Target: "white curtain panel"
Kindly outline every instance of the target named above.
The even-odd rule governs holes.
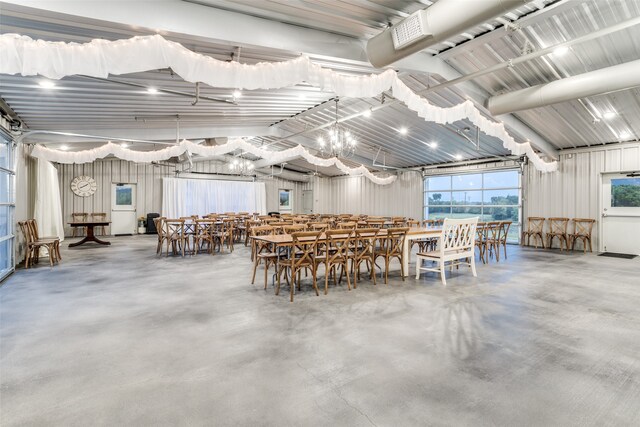
[[[202,216],[212,213],[237,212],[244,212],[266,214],[266,190],[265,183],[261,182],[230,181],[175,178],[163,178],[162,215],[168,218],[176,218],[194,215]]]
[[[64,229],[61,200],[57,169],[50,162],[43,160],[38,160],[36,193],[34,211],[34,217],[38,224],[38,229],[40,237],[59,237],[61,241],[64,240]]]
[[[505,148],[518,155],[526,155],[540,171],[549,172],[557,170],[557,162],[546,162],[534,151],[528,142],[518,144],[506,131],[504,125],[487,118],[469,101],[450,108],[443,108],[432,105],[424,98],[415,93],[399,79],[394,70],[388,69],[382,73],[363,76],[346,76],[312,63],[308,57],[302,56],[292,60],[274,63],[260,63],[253,65],[222,61],[192,52],[178,43],[167,41],[159,35],[138,37],[117,41],[95,40],[85,44],[48,42],[14,34],[3,34],[0,38],[0,73],[10,74],[37,75],[58,79],[68,75],[82,74],[105,78],[112,74],[116,75],[165,68],[171,68],[187,82],[202,82],[214,87],[246,89],[266,89],[290,87],[304,82],[341,96],[352,97],[373,97],[391,88],[394,96],[425,120],[443,124],[451,123],[466,118],[473,122],[483,133],[502,139]]]

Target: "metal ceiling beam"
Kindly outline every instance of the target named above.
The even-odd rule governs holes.
[[[153,141],[172,140],[176,140],[176,130],[175,125],[171,128],[149,129],[116,129],[112,128],[104,129],[68,129],[66,133],[73,133],[87,135],[95,135],[107,139],[128,141],[139,140]],[[231,136],[234,137],[260,135],[267,135],[271,132],[271,128],[259,126],[234,127],[217,127],[200,127],[180,128],[179,135],[179,139],[196,139]],[[51,135],[44,140],[50,140],[52,135]]]

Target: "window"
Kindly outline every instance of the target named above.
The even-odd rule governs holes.
[[[640,178],[624,178],[620,179],[611,179],[611,207],[640,207]]]
[[[518,242],[520,234],[521,196],[521,184],[519,170],[502,171],[443,176],[425,177],[424,182],[424,219],[480,217],[480,221],[494,221],[509,220],[513,221],[508,238],[509,242]]]
[[[14,234],[13,230],[14,192],[14,169],[13,152],[10,138],[4,134],[0,132],[0,280],[6,277],[14,268]]]

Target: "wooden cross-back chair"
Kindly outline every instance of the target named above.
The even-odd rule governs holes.
[[[568,228],[569,218],[559,217],[550,217],[549,220],[549,231],[546,236],[547,238],[547,247],[551,249],[554,238],[558,239],[560,247],[560,250],[563,250],[563,243],[566,250],[569,250],[569,243]]]
[[[354,231],[355,235],[354,239],[353,248],[354,255],[352,264],[354,272],[354,289],[357,288],[357,280],[360,279],[360,267],[362,263],[365,263],[370,272],[370,277],[376,286],[375,267],[375,247],[377,236],[381,229],[372,227],[373,228],[359,228]]]
[[[180,253],[184,258],[186,250],[190,249],[189,237],[185,232],[185,219],[166,219],[163,221],[164,227],[164,233],[167,245],[166,254],[168,256],[170,247],[174,255]]]
[[[540,242],[543,249],[545,248],[544,237],[544,229],[545,217],[527,217],[527,230],[522,232],[522,241],[523,245],[530,246],[530,241],[533,236],[534,242],[536,249],[538,246],[538,238]]]
[[[251,233],[251,229],[254,227],[262,225],[262,222],[259,220],[252,219],[250,220],[245,221],[245,246],[248,246],[250,239]]]
[[[194,234],[194,253],[196,254],[206,246],[208,252],[209,252],[213,255],[215,252],[216,241],[215,236],[215,225],[216,221],[212,219],[195,219]]]
[[[304,231],[307,229],[306,225],[302,224],[292,224],[290,225],[286,225],[282,226],[283,234],[291,234],[295,232],[299,232]]]
[[[92,220],[97,221],[106,221],[107,215],[105,212],[95,212],[90,214]],[[96,234],[104,236],[105,234],[105,226],[98,226],[94,228],[94,231],[99,231]],[[73,227],[76,228],[78,227]]]
[[[222,223],[215,224],[215,228],[216,230],[214,234],[218,244],[219,244],[220,252],[224,252],[224,246],[226,245],[230,252],[233,252],[234,248],[234,238],[235,220],[232,218],[223,218]]]
[[[72,222],[86,222],[88,218],[88,213],[84,212],[73,212],[75,213],[71,213]],[[84,227],[73,227],[72,237],[79,237],[84,236]]]
[[[485,233],[484,237],[485,249],[485,253],[487,262],[495,253],[496,261],[499,262],[499,253],[501,234],[501,225],[499,221],[490,221],[485,224]]]
[[[26,221],[18,223],[26,242],[25,267],[27,269],[33,264],[39,262],[39,254],[42,247],[46,248],[48,253],[50,266],[62,259],[61,257],[59,245],[60,241],[58,237],[40,237],[38,231],[37,223],[35,219],[31,219]]]
[[[153,219],[154,223],[157,233],[157,239],[158,237],[156,254],[161,254],[163,245],[167,239],[165,233],[163,221],[167,218],[163,217],[157,217]]]
[[[323,231],[327,229],[328,229],[328,223],[322,222],[311,222],[307,224],[308,229],[314,231]]]
[[[396,257],[400,263],[402,280],[404,281],[403,248],[404,240],[409,229],[409,227],[398,227],[396,228],[388,228],[386,235],[382,235],[378,237],[379,247],[374,249],[374,261],[379,258],[383,258],[385,263],[385,269],[384,274],[385,284],[388,284],[388,275],[390,263]]]
[[[478,248],[479,256],[484,265],[487,261],[485,257],[488,256],[487,252],[486,237],[487,227],[487,223],[478,223],[476,229],[476,233],[475,246]]]
[[[595,223],[595,219],[577,218],[573,219],[574,227],[574,231],[569,236],[570,241],[571,245],[571,249],[574,250],[575,244],[577,240],[581,240],[583,245],[583,252],[586,253],[587,245],[588,242],[589,252],[593,252],[592,247],[592,243],[591,239],[593,227]]]
[[[503,247],[505,261],[507,258],[507,242],[508,236],[512,222],[513,221],[500,221],[499,245]],[[499,251],[499,246],[498,248]]]
[[[367,227],[372,228],[381,228],[384,226],[385,220],[381,219],[366,219]]]
[[[313,287],[318,297],[319,295],[317,284],[317,266],[316,262],[318,246],[318,240],[321,233],[314,231],[308,231],[304,232],[297,232],[292,234],[292,245],[288,256],[280,261],[278,267],[277,276],[276,295],[278,295],[280,290],[282,272],[285,272],[285,277],[289,278],[286,273],[288,269],[291,277],[290,288],[290,301],[293,302],[295,289],[297,283],[299,291],[301,278],[300,274],[302,270],[311,270],[313,282]]]
[[[474,253],[477,223],[478,223],[478,217],[464,219],[445,219],[440,238],[440,243],[437,250],[417,254],[416,267],[416,279],[420,279],[420,271],[430,271],[439,272],[443,285],[446,285],[445,268],[447,262],[451,266],[463,264],[470,266],[473,276],[477,277],[475,265],[475,257]],[[426,268],[421,265],[424,260],[429,261],[434,261],[438,263],[438,268]]]
[[[341,282],[343,275],[347,278],[348,291],[352,289],[348,269],[349,261],[353,259],[352,246],[352,239],[354,234],[354,230],[330,230],[325,232],[325,245],[324,254],[318,257],[318,264],[325,264],[325,296],[328,292],[328,285],[329,277],[333,272],[333,281],[336,286]],[[340,276],[336,280],[336,270],[340,266]]]
[[[352,229],[356,228],[357,224],[356,222],[352,222],[348,221],[350,222],[338,222],[336,228],[339,229]]]
[[[273,249],[269,243],[254,239],[252,239],[252,258],[254,265],[252,279],[252,284],[254,284],[257,269],[260,264],[264,264],[264,289],[267,290],[268,278],[268,271],[270,266],[276,266],[278,259],[277,253]],[[274,234],[274,227],[273,227],[266,225],[268,226],[256,226],[251,228],[251,235],[254,237]]]

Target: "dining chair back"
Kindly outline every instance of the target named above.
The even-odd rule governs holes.
[[[106,221],[107,215],[105,212],[95,212],[90,214],[92,220],[98,222],[102,221],[102,222]],[[105,226],[101,225],[101,226],[94,227],[94,232],[98,235],[104,236],[105,234]]]
[[[182,253],[180,254],[184,257],[186,249],[189,245],[189,241],[188,236],[185,232],[185,219],[166,219],[163,221],[164,225],[164,233],[166,237],[167,247],[166,255],[168,256],[170,246],[173,254]]]
[[[204,248],[206,244],[207,251],[214,255],[215,251],[215,225],[216,221],[211,219],[196,219],[194,227],[194,253],[198,254],[199,250]]]
[[[86,222],[88,218],[88,213],[84,212],[73,212],[75,213],[71,213],[72,222]],[[84,227],[73,227],[72,237],[75,237],[84,236]]]
[[[354,254],[353,259],[354,281],[354,289],[357,288],[357,280],[360,279],[360,267],[362,263],[365,263],[370,272],[370,277],[376,286],[375,269],[375,246],[380,229],[375,227],[371,227],[369,228],[359,228],[354,231],[354,237],[353,250]]]
[[[570,241],[571,245],[571,249],[574,250],[576,240],[581,240],[583,245],[583,252],[586,253],[587,243],[589,247],[590,252],[592,252],[592,243],[591,239],[593,227],[595,223],[595,219],[577,218],[573,218],[574,227],[574,231],[569,236]]]
[[[465,264],[470,266],[473,276],[477,277],[475,266],[475,256],[474,254],[477,231],[478,217],[464,219],[445,219],[443,223],[439,246],[437,250],[423,253],[418,253],[416,263],[416,279],[420,279],[420,271],[432,271],[439,272],[443,285],[446,285],[445,270],[445,266],[447,261],[451,267],[455,265]],[[428,268],[422,266],[422,262],[425,261],[434,261],[438,263],[438,268]]]
[[[522,245],[530,245],[530,241],[533,236],[534,242],[536,249],[538,246],[538,240],[540,241],[542,248],[545,248],[544,237],[544,229],[545,217],[527,217],[527,229],[522,232]]]
[[[296,283],[300,289],[301,278],[299,273],[303,270],[311,270],[313,281],[313,286],[317,295],[319,296],[317,285],[317,276],[316,261],[318,246],[318,242],[321,232],[315,231],[306,231],[292,233],[292,244],[289,256],[279,263],[277,276],[276,295],[279,294],[282,272],[289,270],[291,275],[290,290],[290,301],[293,302]]]
[[[349,261],[353,259],[352,245],[352,241],[354,233],[354,229],[340,229],[338,230],[329,230],[325,232],[325,239],[324,254],[320,260],[325,266],[325,296],[328,292],[328,283],[329,277],[333,272],[333,281],[335,285],[339,284],[344,274],[347,279],[348,290],[351,290],[351,283],[348,269]],[[340,266],[340,276],[336,280],[336,269]]]
[[[550,217],[549,220],[549,231],[546,236],[547,238],[547,247],[551,249],[554,238],[557,238],[559,242],[560,250],[563,250],[563,245],[568,251],[569,248],[568,224],[570,220],[569,218],[561,217]]]

